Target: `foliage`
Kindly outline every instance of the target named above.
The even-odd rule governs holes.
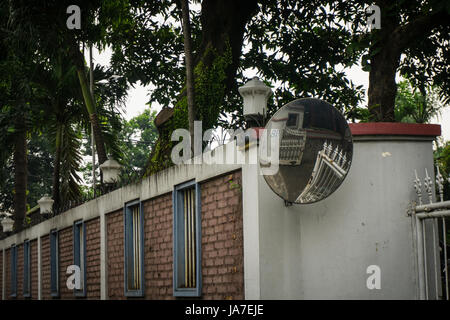
[[[155,144],[158,136],[157,130],[154,125],[154,119],[156,115],[156,111],[151,111],[151,108],[147,108],[139,115],[125,122],[122,130],[119,136],[119,140],[121,141],[121,148],[124,152],[122,175],[131,175],[134,173],[141,173],[148,160],[148,156]]]
[[[333,1],[316,2],[296,1],[276,1],[260,4],[259,11],[249,23],[245,38],[249,49],[242,57],[242,70],[255,68],[259,75],[273,84],[280,83],[275,90],[273,98],[269,103],[269,115],[291,100],[302,97],[314,97],[326,100],[342,111],[347,112],[358,105],[362,98],[362,86],[356,86],[346,77],[344,69],[351,66],[357,62],[358,52],[347,50],[353,40],[351,32],[345,26],[344,22],[350,22],[349,18],[343,15],[353,8],[345,3],[340,4]],[[335,23],[338,18],[344,23]]]
[[[53,159],[52,148],[49,140],[45,135],[31,134],[28,146],[28,175],[27,208],[33,207],[44,194],[51,194],[53,171]],[[11,156],[4,162],[0,174],[0,211],[13,211],[14,176],[10,173],[15,171]]]
[[[27,198],[28,209],[36,205],[38,200],[45,194],[51,194],[51,190],[53,174],[53,157],[52,148],[49,139],[44,135],[40,135],[36,133],[31,136],[29,141],[28,148],[29,151],[28,156],[28,188],[29,192]]]
[[[82,136],[91,134],[90,117],[85,107],[75,64],[69,53],[73,39],[102,43],[101,30],[105,25],[94,24],[94,20],[98,17],[102,2],[96,1],[85,1],[79,4],[82,8],[83,29],[79,32],[68,30],[65,25],[67,17],[66,9],[70,3],[66,1],[20,1],[2,3],[1,10],[5,10],[6,24],[2,26],[1,46],[8,52],[0,61],[1,104],[2,112],[0,123],[0,130],[6,132],[0,139],[2,163],[9,161],[12,150],[11,141],[18,130],[14,126],[15,120],[21,113],[25,117],[29,144],[31,148],[37,136],[44,136],[51,145],[52,158],[47,160],[54,171],[54,181],[59,181],[53,188],[53,192],[60,195],[62,202],[81,199],[79,170],[81,161],[80,149]],[[118,107],[124,102],[127,87],[126,80],[120,79],[116,81],[109,81],[108,85],[98,85],[95,96],[100,129],[107,144],[106,150],[120,161],[122,155],[117,142],[117,134],[120,130],[122,123],[118,113]],[[94,70],[95,80],[107,80],[113,75],[112,71],[98,67]],[[39,197],[28,197],[28,204],[34,205],[36,200],[42,196],[43,191],[52,188],[51,180],[46,180]],[[30,152],[28,167],[44,159],[42,154],[37,154],[35,160]],[[34,183],[30,175],[30,189]]]
[[[444,199],[449,200],[450,198],[450,181],[448,180],[450,177],[450,141],[446,141],[445,143],[438,144],[436,149],[434,152],[434,160],[437,167],[439,167],[440,172],[444,179]]]
[[[411,85],[410,81],[404,80],[398,83],[398,87],[395,105],[395,112],[396,122],[423,123],[427,123],[435,116],[440,114],[441,110],[445,107],[441,102],[437,90],[430,87],[424,91],[425,95],[418,90],[415,90]]]
[[[121,180],[126,180],[140,178],[147,163],[149,154],[155,147],[156,141],[158,137],[158,133],[154,124],[154,119],[156,115],[156,111],[152,111],[151,108],[146,108],[142,113],[127,121],[120,117],[121,130],[117,132],[116,140],[118,148],[122,154],[119,160],[122,166],[121,173]],[[85,185],[81,186],[85,195],[89,195],[91,191],[88,186],[92,185],[92,163],[90,159],[92,153],[90,145],[90,141],[85,140],[83,144],[83,149],[82,154],[85,160],[80,169]],[[98,178],[100,172],[97,166],[96,174]]]
[[[282,83],[275,90],[274,98],[269,103],[269,116],[284,104],[295,98],[313,96],[327,100],[343,111],[355,108],[362,99],[362,86],[356,86],[346,78],[341,66],[348,67],[355,63],[358,56],[358,51],[347,51],[346,47],[351,44],[352,34],[342,26],[332,21],[339,9],[343,12],[351,7],[342,5],[338,9],[332,0],[321,4],[295,1],[262,1],[257,6],[257,12],[249,19],[242,39],[245,43],[247,51],[236,58],[230,51],[218,70],[225,70],[234,58],[239,64],[237,76],[230,80],[232,84],[219,88],[230,81],[225,77],[210,78],[211,82],[198,93],[196,87],[196,106],[198,100],[212,100],[207,95],[213,94],[220,98],[220,104],[214,103],[200,113],[199,118],[210,112],[210,120],[204,119],[208,124],[204,129],[213,128],[218,126],[233,127],[241,126],[243,122],[241,100],[237,88],[249,80],[243,75],[252,70],[269,83]],[[184,85],[183,42],[178,8],[171,1],[161,1],[154,5],[145,4],[143,10],[131,10],[127,19],[134,21],[133,28],[116,29],[111,39],[120,40],[112,44],[114,51],[112,59],[112,66],[116,72],[124,74],[132,83],[139,80],[144,84],[151,84],[155,87],[150,93],[150,102],[157,102],[165,106],[177,106],[184,110]],[[196,78],[198,75],[199,65],[205,53],[201,51],[202,36],[205,32],[203,20],[211,19],[202,4],[202,11],[192,11],[191,18],[194,50],[196,54]],[[343,16],[348,22],[351,17]],[[179,127],[188,127],[184,123]]]
[[[216,127],[221,110],[225,89],[224,81],[226,76],[225,70],[231,62],[231,53],[229,48],[223,55],[219,55],[214,49],[211,48],[204,54],[214,56],[213,61],[210,67],[207,67],[201,60],[194,69],[195,79],[195,93],[196,119],[202,121],[202,125],[204,129]],[[187,99],[185,94],[178,103],[174,111],[174,118],[173,129],[180,128],[188,128],[187,117]]]
[[[409,80],[413,88],[423,91],[423,88],[432,87],[438,92],[442,101],[446,103],[450,97],[450,78],[448,74],[449,57],[450,11],[449,1],[443,0],[409,1],[395,1],[378,0],[374,1],[348,1],[344,11],[353,16],[354,22],[352,27],[354,39],[348,49],[359,53],[361,60],[361,64],[365,70],[369,72],[369,79],[368,102],[371,121],[396,121],[394,110],[397,85],[395,79],[397,73]],[[378,5],[381,11],[381,29],[368,30],[365,20],[365,9],[373,4]],[[353,10],[348,10],[348,6],[354,6]],[[418,117],[415,121],[424,121]]]

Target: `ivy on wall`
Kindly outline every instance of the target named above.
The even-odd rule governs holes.
[[[227,47],[222,55],[218,53],[216,49],[209,47],[205,52],[204,56],[196,66],[194,70],[195,86],[195,96],[194,94],[196,120],[202,121],[202,133],[206,130],[217,126],[220,113],[225,93],[226,70],[232,61],[231,47],[227,42]],[[175,106],[173,115],[163,126],[160,130],[160,136],[150,158],[145,175],[146,176],[150,175],[167,168],[172,165],[170,155],[174,142],[170,141],[171,134],[176,129],[183,128],[188,129],[188,117],[187,98],[184,88],[181,93],[181,97]]]

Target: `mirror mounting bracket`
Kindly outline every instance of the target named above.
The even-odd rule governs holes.
[[[289,207],[293,205],[293,202],[287,201],[289,200],[284,200],[284,203],[285,207]]]

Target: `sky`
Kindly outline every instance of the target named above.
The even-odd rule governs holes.
[[[148,94],[149,94],[150,86],[144,87],[140,83],[129,89],[126,104],[124,117],[128,120],[138,115],[143,112],[149,99]],[[353,81],[355,85],[362,85],[367,94],[369,80],[368,82],[369,73],[363,71],[359,66],[355,66],[347,71],[348,78]],[[450,140],[450,107],[446,107],[443,111],[441,115],[434,118],[431,122],[432,123],[440,124],[444,140]],[[107,49],[100,53],[94,47],[93,54],[94,62],[105,66],[109,65],[111,55],[111,51]],[[152,105],[152,109],[158,112],[161,110],[162,106],[154,103]],[[245,74],[245,76],[252,77],[252,74]],[[87,54],[86,59],[89,58]]]

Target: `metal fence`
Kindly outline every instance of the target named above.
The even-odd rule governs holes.
[[[436,185],[439,196],[439,200],[433,201],[434,188],[433,187],[433,182],[426,169],[423,182],[418,178],[417,171],[415,171],[414,187],[418,198],[418,202],[413,204],[412,215],[416,233],[416,241],[419,287],[419,299],[442,299],[449,300],[449,284],[448,269],[449,263],[448,254],[450,250],[447,238],[447,229],[446,225],[449,223],[450,211],[450,201],[444,201],[444,180],[438,168],[436,178]],[[426,193],[425,198],[427,203],[423,203],[422,196],[422,185]]]
[[[327,143],[325,140],[322,150],[318,152],[312,174],[310,180],[303,191],[296,200],[296,202],[314,202],[324,198],[331,194],[342,182],[346,175],[350,166],[350,161],[347,160],[347,155],[344,151],[340,150],[338,146],[334,147],[331,142]]]

